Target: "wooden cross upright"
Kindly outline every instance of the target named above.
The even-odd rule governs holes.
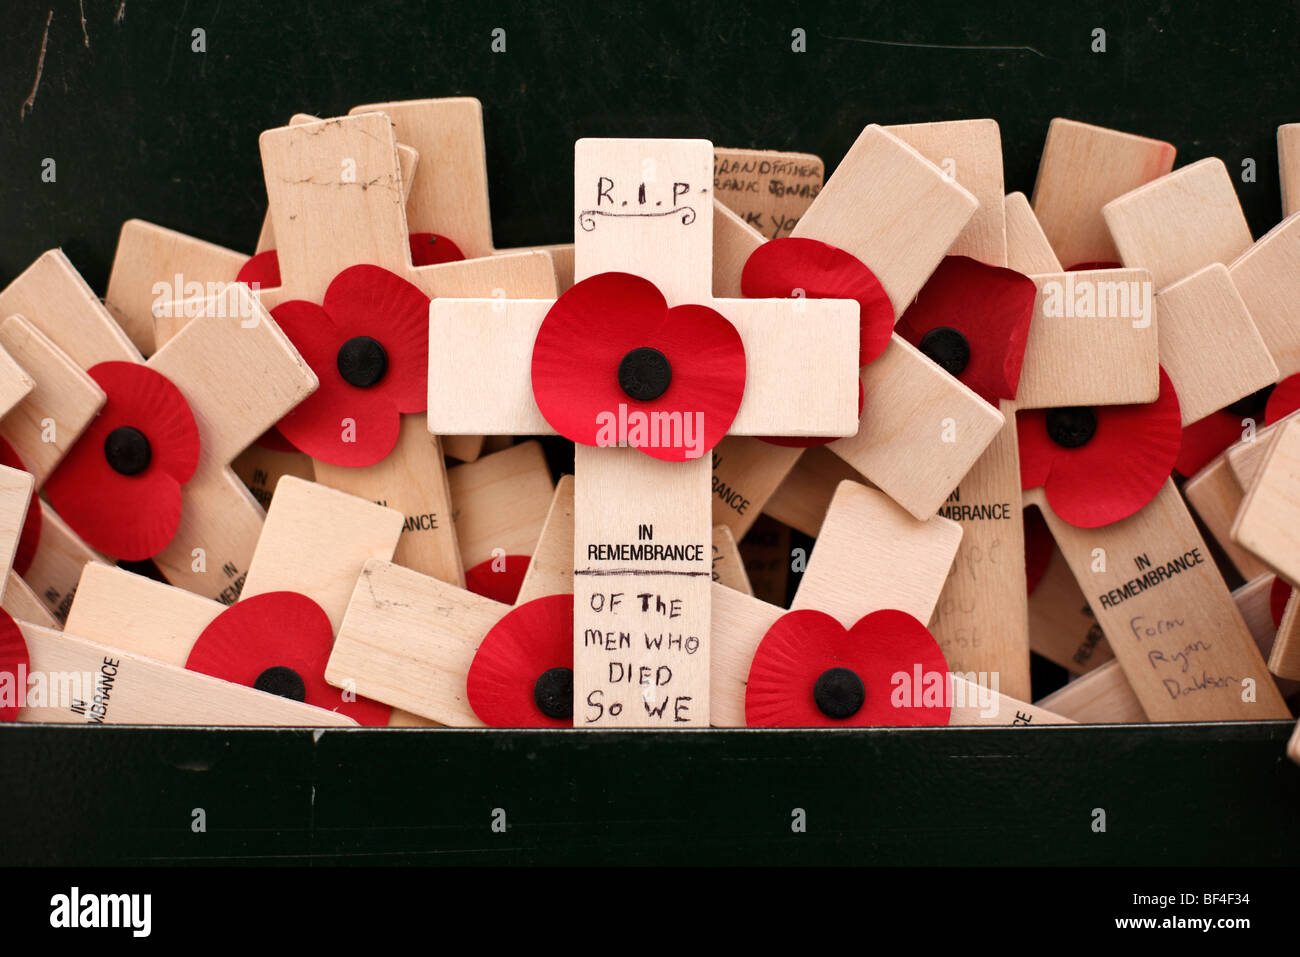
[[[630,448],[597,448],[576,446],[575,720],[582,725],[699,725],[707,723],[709,478],[707,458],[665,463]],[[632,273],[652,281],[670,305],[701,304],[716,309],[738,329],[745,347],[744,399],[730,428],[731,434],[838,435],[853,429],[851,343],[856,342],[857,305],[846,302],[805,303],[780,300],[716,300],[711,296],[713,219],[711,180],[712,146],[705,140],[580,140],[575,151],[576,279],[612,272]],[[431,341],[452,341],[453,347],[430,357],[430,429],[442,433],[546,433],[552,431],[533,400],[530,371],[533,340],[552,302],[507,302],[503,314],[491,300],[443,301],[432,304]],[[633,683],[610,684],[616,664],[653,670],[671,661],[672,687],[657,689],[676,703],[653,712]],[[610,631],[638,636],[638,645],[617,655],[583,642],[584,636]],[[638,646],[653,634],[674,647],[656,652]],[[588,702],[601,706],[595,720],[584,715]],[[624,554],[651,554],[651,560],[619,558]],[[811,309],[798,323],[789,319]]]
[[[144,363],[177,386],[194,414],[200,437],[200,462],[192,478],[182,486],[181,522],[170,544],[152,558],[172,584],[215,599],[235,600],[262,522],[263,512],[228,466],[230,461],[248,444],[316,388],[317,379],[245,286],[205,303],[203,318]],[[45,254],[0,293],[0,315],[20,315],[64,352],[83,371],[105,361],[143,362],[139,353],[60,251]],[[64,577],[96,557],[82,542],[69,547],[60,520],[42,528],[60,554],[49,566],[60,575],[41,595],[57,610],[76,585]],[[102,400],[64,367],[62,381],[81,383],[63,398],[76,408],[68,414],[76,419]],[[72,439],[60,437],[66,451]]]
[[[1300,210],[1300,123],[1280,125],[1277,134],[1280,177],[1284,217],[1288,217]]]
[[[305,595],[321,606],[336,634],[362,567],[370,559],[390,559],[398,542],[403,520],[398,512],[312,482],[286,476],[277,489],[250,565],[241,601],[270,592],[289,591]],[[87,566],[68,615],[68,631],[110,647],[178,667],[184,667],[199,636],[226,608],[221,604],[117,568]],[[391,724],[404,726],[423,722],[395,712]]]
[[[978,208],[978,201],[901,138],[874,124],[863,131],[792,232],[793,237],[821,240],[848,252],[868,267],[883,286],[898,319]],[[883,353],[859,372],[864,402],[857,433],[826,446],[920,519],[933,515],[1004,425],[1003,415],[895,334]],[[800,457],[803,449],[782,447],[731,436],[714,450],[715,522],[727,524],[741,537]],[[739,246],[726,259],[741,266],[763,242],[759,233],[730,232]],[[714,286],[730,295],[740,295],[740,266],[733,266]]]
[[[421,267],[412,266],[391,122],[381,113],[368,113],[271,130],[261,136],[263,159],[283,283],[279,288],[260,292],[268,307],[294,298],[320,302],[330,281],[346,267],[362,263],[379,266],[408,281],[430,297],[468,295],[511,296],[545,296],[554,294],[555,278],[549,257],[541,253],[523,253]],[[422,415],[403,415],[397,446],[379,463],[357,469],[316,461],[315,477],[324,484],[389,505],[407,516],[407,528],[395,554],[397,562],[456,583],[464,578],[451,521],[440,441],[426,432]],[[439,340],[434,351],[446,348]]]
[[[898,609],[925,623],[932,615],[964,531],[959,524],[938,516],[918,521],[880,491],[846,481],[837,489],[790,611],[810,609],[826,612],[848,629],[866,614],[883,609]],[[746,687],[754,654],[768,629],[788,611],[717,584],[713,585],[714,649],[711,696],[713,725],[721,727],[744,727]],[[950,665],[955,702],[949,724],[1017,725],[1066,723],[1063,718],[1001,692],[998,672],[961,672]],[[894,690],[867,688],[868,696]]]
[[[820,157],[811,154],[716,147],[714,159],[714,187],[716,200],[737,215],[748,225],[770,239],[790,234],[799,219],[815,199],[823,185],[824,165]]]
[[[17,721],[39,723],[258,726],[348,726],[356,723],[345,716],[227,682],[120,649],[115,641],[103,645],[69,630],[61,632],[48,625],[19,619],[17,623],[26,644],[30,663],[16,674],[0,673],[0,701],[13,694],[19,707]],[[0,466],[0,568],[7,571],[14,553],[33,485],[32,475]],[[158,583],[150,583],[194,601],[215,604]],[[137,577],[94,563],[87,566],[109,574]]]

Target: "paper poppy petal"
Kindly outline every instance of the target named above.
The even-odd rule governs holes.
[[[1265,410],[1265,425],[1270,425],[1300,408],[1300,372],[1284,379],[1278,384],[1269,397]]]
[[[742,270],[741,289],[746,298],[796,298],[798,289],[807,298],[855,299],[860,305],[860,366],[868,364],[884,351],[894,331],[895,313],[889,298],[880,282],[868,267],[850,253],[826,243],[806,238],[787,237],[767,241],[751,254]]]
[[[537,679],[551,668],[573,668],[573,595],[567,594],[542,597],[513,609],[497,622],[481,642],[467,674],[467,693],[469,704],[479,718],[491,727],[572,727],[572,720],[548,717],[536,704],[534,689]]]
[[[1085,261],[1067,267],[1065,271],[1069,272],[1084,271],[1115,269],[1123,268],[1123,264],[1118,262],[1110,261]]]
[[[268,250],[257,254],[247,260],[236,275],[236,281],[251,285],[256,284],[257,289],[268,289],[280,287],[281,281],[277,250]]]
[[[410,233],[409,242],[413,264],[417,267],[421,266],[434,265],[465,260],[465,256],[458,246],[449,238],[430,232],[423,233]]]
[[[1270,590],[1270,610],[1275,630],[1280,627],[1285,609],[1292,593],[1292,588],[1282,577],[1275,577]]]
[[[200,446],[196,420],[179,390],[166,378],[143,364],[109,361],[92,367],[87,371],[108,396],[104,407],[43,486],[50,503],[90,546],[116,559],[143,560],[157,554],[172,540],[179,525],[181,510],[181,485],[191,477],[197,465]],[[135,476],[121,475],[105,459],[104,444],[110,433],[122,426],[137,428],[150,441],[151,459],[146,469]]]
[[[1017,411],[1016,420],[1022,491],[1040,487],[1046,482],[1050,474],[1055,451],[1058,447],[1049,437],[1046,430],[1046,410],[1033,409]]]
[[[257,447],[276,452],[299,452],[297,448],[284,437],[277,427],[273,426],[256,439],[254,443]]]
[[[42,515],[39,502],[34,497],[29,505],[12,564],[13,571],[22,576],[29,570],[39,545],[42,523]],[[4,438],[0,437],[0,465],[24,471],[28,471],[18,454]]]
[[[115,559],[140,562],[157,554],[171,542],[179,526],[182,505],[181,486],[167,473],[151,467],[137,476],[122,476],[105,464],[101,443],[86,447],[84,435],[45,484],[45,492],[54,509],[89,546]]]
[[[104,408],[83,435],[92,439],[102,453],[103,440],[118,426],[132,426],[143,432],[150,442],[151,453],[150,472],[156,467],[166,472],[181,485],[192,477],[199,461],[200,441],[197,424],[190,408],[181,391],[163,375],[140,363],[112,361],[97,364],[86,371],[108,396]]]
[[[376,726],[387,725],[392,708],[361,696],[352,701],[344,701],[343,692],[327,684],[323,675],[333,644],[333,632],[327,615],[313,599],[296,592],[278,591],[241,599],[214,618],[198,637],[185,664],[188,669],[252,688],[264,670],[278,666],[290,668],[304,681],[305,703],[346,715],[363,725]]]
[[[500,558],[488,559],[465,571],[466,588],[474,593],[508,605],[514,605],[530,562],[530,555],[507,555]],[[505,566],[499,569],[493,567],[499,560]]]
[[[1015,270],[988,265],[966,256],[946,256],[898,322],[897,333],[918,348],[927,333],[942,327],[954,329],[964,337],[971,353],[965,369],[955,377],[993,405],[1000,399],[1012,399],[1016,396],[1037,289],[1033,281]]]
[[[0,722],[12,722],[16,720],[20,709],[18,702],[23,700],[26,691],[25,684],[20,685],[20,668],[24,676],[29,673],[30,659],[25,640],[18,625],[8,613],[0,608],[0,687],[7,684],[14,694],[13,705],[4,703],[7,696],[0,695]]]
[[[948,667],[940,648],[925,626],[908,614],[892,609],[870,613],[846,631],[835,618],[816,610],[802,610],[785,614],[768,629],[756,652],[748,675],[745,706],[747,726],[777,727],[947,725],[950,711]],[[867,692],[861,710],[847,719],[830,719],[817,707],[812,689],[822,672],[836,667],[851,669],[861,678]],[[923,682],[935,682],[942,690],[938,703],[917,705],[911,686],[919,670]]]
[[[1032,595],[1038,586],[1047,570],[1053,555],[1054,542],[1045,519],[1038,508],[1030,506],[1023,509],[1027,594]]]
[[[647,454],[670,462],[694,458],[713,447],[731,425],[743,396],[745,366],[743,342],[732,324],[713,309],[700,305],[683,305],[668,309],[662,293],[648,280],[626,273],[603,273],[575,284],[555,302],[540,326],[533,346],[531,371],[534,396],[544,417],[559,434],[584,445],[618,444],[625,437]],[[618,367],[625,354],[642,346],[662,351],[671,366],[671,383],[660,398],[643,402],[630,398],[618,383]],[[678,413],[674,428],[658,436],[623,433],[620,423],[652,418],[657,413]],[[692,427],[691,442],[685,442],[684,426]]]
[[[286,440],[295,448],[323,462],[348,467],[364,467],[381,461],[395,446],[400,428],[400,417],[396,408],[383,391],[377,388],[356,388],[343,379],[337,368],[338,349],[346,339],[322,307],[306,301],[291,300],[272,309],[272,316],[316,374],[320,387],[281,419],[277,427]]]
[[[383,395],[400,413],[426,412],[428,387],[428,340],[430,299],[415,285],[381,267],[363,264],[343,269],[329,284],[322,305],[341,337],[338,346],[355,336],[369,336],[382,344],[387,356],[387,371],[376,385],[362,391]]]
[[[1155,497],[1170,475],[1179,452],[1182,432],[1177,394],[1164,369],[1160,370],[1160,394],[1155,402],[1147,404],[1094,407],[1098,426],[1092,439],[1077,449],[1066,449],[1052,443],[1050,473],[1043,485],[1049,503],[1061,520],[1080,528],[1097,528],[1131,516]]]
[[[1186,478],[1194,475],[1226,449],[1242,438],[1242,417],[1221,409],[1183,428],[1180,451],[1175,464],[1175,471]]]

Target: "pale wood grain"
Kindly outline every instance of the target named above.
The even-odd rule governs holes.
[[[824,165],[820,157],[806,153],[715,147],[714,152],[714,190],[716,199],[767,238],[778,238],[789,234],[799,219],[816,198],[823,184]]]
[[[1130,517],[1097,529],[1078,529],[1063,522],[1055,515],[1038,489],[1029,496],[1040,507],[1056,541],[1084,591],[1114,653],[1149,719],[1156,721],[1267,720],[1290,715],[1268,674],[1258,649],[1171,479],[1149,504]],[[1168,572],[1167,565],[1179,560],[1187,566],[1180,571]],[[1155,581],[1144,580],[1158,569],[1168,573]],[[1246,680],[1254,681],[1253,700],[1248,699]],[[1140,578],[1146,584],[1129,587]]]
[[[1119,259],[1125,266],[1149,269],[1158,290],[1214,263],[1230,263],[1251,246],[1252,238],[1231,179],[1221,159],[1209,157],[1161,177],[1107,203],[1102,212],[1119,254]]]
[[[1228,265],[1230,275],[1278,369],[1280,379],[1300,372],[1300,215],[1290,215]]]
[[[724,525],[714,525],[712,532],[711,565],[711,581],[744,593],[752,595],[752,589],[735,539],[730,529]]]
[[[1236,568],[1244,578],[1251,579],[1269,571],[1260,561],[1232,540],[1230,532],[1243,498],[1243,490],[1232,473],[1227,455],[1221,454],[1183,484],[1182,493],[1187,502]]]
[[[1061,262],[1067,267],[1086,262],[1115,262],[1120,258],[1101,212],[1108,202],[1170,172],[1175,158],[1175,149],[1170,143],[1057,117],[1051,120],[1034,187],[1032,205],[1045,233]]]
[[[62,625],[45,604],[16,572],[11,570],[5,580],[2,607],[15,619],[54,630],[60,630]]]
[[[1068,564],[1058,548],[1054,544],[1047,566],[1034,592],[1028,596],[1028,615],[1031,650],[1076,675],[1084,674],[1113,659],[1114,655]]]
[[[564,474],[558,480],[541,530],[517,598],[518,604],[549,595],[572,594],[574,582],[574,476]]]
[[[1215,262],[1168,286],[1155,297],[1159,322],[1159,360],[1177,391],[1184,427],[1278,380],[1278,368],[1226,266]]]
[[[1036,704],[1078,722],[1088,724],[1142,724],[1149,720],[1118,661],[1111,660],[1082,676],[1071,681],[1062,688],[1040,699]]]
[[[1230,533],[1232,539],[1293,585],[1300,582],[1300,421],[1290,422],[1272,439],[1267,454],[1242,502]]]
[[[1283,204],[1283,216],[1287,217],[1300,210],[1300,124],[1286,124],[1279,126],[1277,134],[1280,178]]]
[[[763,510],[766,515],[814,538],[818,535],[827,510],[839,484],[844,481],[853,481],[870,486],[866,478],[843,459],[824,447],[815,447],[804,451],[766,503]]]
[[[459,547],[464,565],[470,568],[493,557],[496,550],[505,555],[532,555],[552,503],[554,487],[540,443],[528,441],[488,455],[476,461],[448,469],[447,475]]]
[[[1062,267],[1027,199],[1022,192],[1013,192],[1004,197],[1004,211],[1006,226],[1007,266],[1027,275],[1062,271]]]

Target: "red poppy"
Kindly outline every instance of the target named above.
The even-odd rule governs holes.
[[[530,555],[506,555],[499,558],[490,558],[466,570],[465,575],[467,589],[474,593],[508,605],[514,605],[530,562]]]
[[[1046,572],[1053,555],[1054,543],[1047,522],[1038,508],[1031,506],[1023,509],[1027,594],[1032,596]]]
[[[278,591],[242,599],[212,619],[195,643],[186,662],[187,669],[347,715],[363,725],[382,726],[388,723],[392,708],[358,695],[346,701],[343,692],[327,684],[324,675],[334,638],[329,618],[314,600],[297,592]]]
[[[1300,374],[1295,374],[1283,380],[1274,387],[1268,396],[1264,414],[1264,425],[1271,425],[1300,408]]]
[[[1111,261],[1085,261],[1067,267],[1065,271],[1070,272],[1116,269],[1123,268],[1122,263]]]
[[[1037,289],[1033,281],[1015,270],[987,265],[965,256],[946,256],[897,324],[897,333],[994,406],[1001,399],[1013,399],[1016,395]]]
[[[867,266],[848,252],[826,243],[806,238],[788,237],[767,241],[751,254],[742,270],[741,293],[748,298],[824,298],[857,300],[860,308],[860,346],[859,365],[863,367],[878,357],[888,345],[894,330],[895,316],[893,306],[881,283]]]
[[[1292,588],[1282,577],[1275,577],[1270,590],[1270,609],[1275,629],[1280,627],[1283,615],[1292,593]]]
[[[457,245],[446,237],[430,232],[409,234],[409,244],[413,265],[417,267],[460,261],[466,258]],[[255,283],[262,289],[278,288],[282,283],[277,250],[266,250],[249,258],[238,272],[235,281],[251,284]]]
[[[0,689],[7,684],[12,694],[12,703],[8,703],[10,695],[0,692],[0,723],[16,721],[20,709],[20,703],[25,700],[26,678],[30,668],[30,658],[22,632],[11,616],[0,608]]]
[[[42,517],[39,499],[33,498],[29,505],[23,528],[20,535],[12,565],[14,571],[22,577],[29,570],[39,544],[42,525]],[[24,471],[28,471],[21,459],[9,443],[0,436],[0,465]]]
[[[285,301],[272,310],[272,316],[319,378],[319,388],[278,422],[279,430],[293,446],[319,460],[341,466],[359,467],[379,463],[396,445],[402,413],[423,412],[427,406],[428,327],[429,298],[410,282],[376,265],[356,265],[343,270],[330,282],[321,305],[301,300]]]
[[[572,727],[573,701],[573,595],[544,596],[513,609],[497,622],[480,643],[467,675],[467,695],[470,706],[484,723],[492,727]]]
[[[1181,435],[1179,402],[1172,383],[1161,367],[1159,396],[1153,403],[1021,411],[1016,414],[1023,489],[1043,487],[1049,504],[1062,520],[1079,528],[1093,528],[1107,525],[1132,515],[1154,498],[1169,477],[1180,449]]]
[[[181,486],[192,477],[199,461],[200,441],[196,420],[181,391],[164,376],[143,364],[115,361],[97,364],[87,371],[107,396],[106,404],[44,485],[50,504],[90,546],[116,559],[141,560],[154,556],[172,541],[181,518]]]
[[[1190,477],[1203,468],[1224,451],[1242,439],[1245,419],[1252,419],[1265,425],[1271,425],[1300,408],[1300,373],[1287,378],[1277,385],[1270,385],[1229,405],[1184,428],[1181,449],[1174,469],[1181,475]]]
[[[628,445],[662,461],[683,461],[697,458],[719,443],[734,419],[743,397],[746,369],[743,341],[731,322],[708,306],[689,304],[669,308],[662,293],[647,279],[626,273],[612,272],[593,276],[572,286],[551,306],[538,331],[533,347],[531,372],[534,396],[545,420],[562,436],[588,446]]]
[[[950,712],[948,667],[940,647],[925,626],[906,612],[889,609],[866,614],[848,631],[831,615],[813,610],[790,611],[771,625],[758,646],[748,674],[745,703],[746,725],[773,727],[947,725]],[[923,698],[923,688],[931,689],[931,696]],[[932,698],[937,685],[938,701]]]

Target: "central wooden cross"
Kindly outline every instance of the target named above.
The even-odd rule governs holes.
[[[575,712],[579,726],[700,726],[708,724],[710,464],[707,454],[675,463],[650,458],[633,448],[596,448],[578,444],[575,453]],[[746,372],[743,400],[729,430],[732,435],[845,436],[856,428],[858,308],[852,301],[746,300],[712,298],[712,144],[702,140],[585,140],[578,141],[575,156],[575,277],[578,282],[603,273],[631,273],[653,282],[671,307],[698,303],[718,311],[736,327],[744,344]],[[429,429],[437,434],[551,434],[533,396],[531,365],[534,339],[553,302],[442,298],[432,304],[430,340],[444,345],[430,354]],[[604,370],[573,369],[573,375],[618,376],[615,367]],[[646,675],[660,675],[658,687],[641,683]]]

